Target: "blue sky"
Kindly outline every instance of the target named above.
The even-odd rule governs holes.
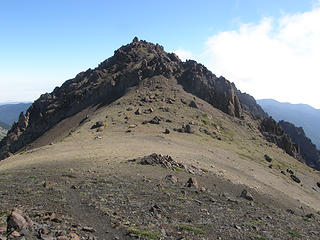
[[[208,54],[213,49],[207,46],[213,37],[225,32],[240,31],[241,26],[248,24],[254,24],[258,25],[266,18],[271,18],[277,20],[285,16],[310,12],[316,7],[318,1],[286,0],[229,0],[219,1],[213,0],[185,1],[137,1],[59,0],[52,1],[34,0],[2,0],[0,4],[0,78],[1,85],[0,96],[0,102],[13,101],[34,100],[42,93],[52,91],[55,86],[60,85],[66,80],[75,76],[78,72],[97,66],[99,62],[113,55],[113,51],[122,45],[131,42],[134,36],[163,45],[167,51],[183,50],[197,60],[202,62],[215,72],[214,65],[217,65]],[[255,89],[240,89],[260,98],[255,93]],[[237,83],[237,74],[229,74],[236,79],[228,79]],[[315,106],[319,103],[306,102]]]

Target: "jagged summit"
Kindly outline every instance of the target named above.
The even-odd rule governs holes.
[[[231,116],[238,118],[243,118],[245,113],[250,115],[255,118],[262,118],[267,116],[264,112],[251,96],[242,93],[230,82],[223,77],[218,77],[201,64],[191,60],[184,62],[180,60],[178,56],[173,53],[167,53],[162,46],[141,40],[135,37],[131,43],[123,46],[114,52],[114,55],[103,62],[96,68],[79,73],[76,77],[67,81],[60,87],[56,87],[52,93],[46,93],[41,95],[39,99],[35,101],[25,114],[21,114],[18,122],[13,125],[7,136],[0,143],[0,159],[4,158],[26,146],[42,135],[62,120],[82,111],[91,106],[103,106],[109,104],[125,95],[131,87],[138,86],[156,77],[162,84],[181,85],[184,90],[202,99],[216,108]]]

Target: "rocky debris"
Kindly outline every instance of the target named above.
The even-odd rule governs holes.
[[[189,103],[189,107],[195,108],[199,108],[198,107],[197,103],[193,100]]]
[[[166,99],[166,103],[170,104],[174,104],[175,100],[176,99],[171,98],[167,98],[169,99]]]
[[[295,212],[291,209],[287,209],[286,211],[291,214],[295,214]]]
[[[266,154],[265,153],[264,157],[266,161],[270,163],[272,160],[272,158]]]
[[[159,206],[155,204],[155,205],[152,206],[149,211],[150,211],[150,213],[154,216],[158,218],[161,218],[161,210]]]
[[[320,182],[317,182],[317,185],[320,189]]]
[[[190,177],[187,182],[186,185],[186,187],[193,187],[197,189],[199,188],[198,182],[196,178],[192,177]]]
[[[91,129],[95,129],[100,127],[104,127],[104,122],[100,121],[96,122],[91,128]]]
[[[298,183],[302,182],[301,181],[300,179],[293,174],[290,175],[290,176],[292,180]]]
[[[145,109],[144,113],[148,114],[152,114],[150,113],[154,112],[153,108],[150,108],[146,110]]]
[[[244,198],[245,199],[251,201],[253,201],[253,197],[245,188],[241,193],[240,197]]]
[[[320,153],[317,148],[315,144],[313,144],[311,140],[306,136],[304,131],[302,127],[297,127],[293,124],[285,121],[280,121],[279,124],[286,133],[292,140],[295,144],[299,145],[300,154],[301,154],[307,165],[317,170],[320,170]]]
[[[195,129],[194,126],[193,126],[189,124],[185,125],[184,123],[181,128],[177,129],[176,128],[173,130],[183,133],[188,133],[192,134],[195,133]]]
[[[16,209],[13,209],[10,215],[8,216],[7,221],[7,232],[19,231],[27,229],[28,225],[27,221],[26,220],[22,215],[23,215],[23,210],[18,208],[14,208]]]
[[[184,165],[173,160],[171,156],[153,153],[153,154],[140,158],[129,160],[129,162],[137,162],[142,165],[151,165],[155,166],[159,165],[164,168],[175,170],[175,168],[184,169],[185,169],[185,166]]]
[[[48,189],[52,189],[54,185],[55,184],[51,181],[45,181],[43,184],[44,188]]]
[[[293,175],[294,173],[294,171],[290,169],[286,169],[286,172]]]
[[[135,112],[136,115],[141,115],[142,113],[142,111],[139,107]]]
[[[164,178],[174,184],[178,182],[178,178],[176,176],[169,174],[171,175],[168,175]]]
[[[162,119],[160,117],[156,116],[148,122],[151,124],[160,124],[160,123]]]

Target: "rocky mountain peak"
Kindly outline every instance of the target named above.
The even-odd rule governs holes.
[[[263,117],[266,115],[252,97],[239,91],[234,84],[230,82],[223,77],[217,77],[203,65],[191,60],[184,62],[180,60],[178,56],[173,53],[167,53],[162,46],[138,39],[136,36],[132,42],[119,48],[115,51],[113,56],[100,63],[98,67],[94,69],[89,69],[76,75],[75,78],[68,80],[60,87],[56,87],[52,92],[41,95],[39,99],[35,101],[25,114],[21,114],[17,123],[13,125],[7,136],[0,143],[0,160],[18,151],[32,142],[61,121],[82,111],[91,106],[103,106],[109,104],[125,95],[131,87],[138,87],[143,82],[147,82],[156,77],[164,84],[178,84],[182,86],[183,90],[196,96],[209,103],[214,107],[231,116],[239,118],[243,118],[245,111],[248,115]]]

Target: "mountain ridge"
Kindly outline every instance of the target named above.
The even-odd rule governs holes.
[[[305,104],[300,104],[282,103],[273,99],[262,99],[257,101],[268,114],[278,121],[282,120],[291,122],[297,126],[303,127],[307,136],[311,139],[313,143],[317,146],[318,150],[320,149],[320,128],[318,123],[320,122],[320,110],[316,109],[309,105]]]
[[[204,66],[192,60],[183,62],[173,53],[166,53],[163,47],[157,44],[151,43],[135,38],[132,43],[123,46],[116,50],[113,56],[104,61],[94,70],[89,69],[76,75],[74,79],[67,80],[61,87],[56,87],[52,93],[42,94],[39,99],[35,101],[25,114],[21,113],[18,121],[8,133],[8,137],[0,143],[1,152],[3,156],[8,156],[9,152],[13,153],[30,143],[43,134],[57,123],[91,105],[97,104],[101,105],[110,104],[111,102],[124,95],[129,88],[138,84],[144,79],[159,75],[163,76],[168,79],[175,78],[180,85],[187,91],[203,99],[222,111],[232,116],[241,118],[243,111],[242,106],[249,110],[254,105],[256,110],[255,115],[264,115],[263,110],[256,104],[254,99],[248,95],[243,94],[235,88],[234,84],[222,77],[217,77]],[[244,99],[249,99],[241,104],[239,98]]]
[[[201,64],[193,60],[181,61],[177,55],[165,52],[163,47],[158,44],[153,44],[135,37],[131,43],[123,46],[114,52],[113,56],[100,63],[97,68],[78,73],[75,78],[66,81],[61,87],[57,87],[50,93],[42,94],[31,106],[26,113],[21,113],[18,120],[8,132],[7,136],[0,143],[0,160],[26,147],[62,120],[72,116],[93,105],[103,106],[109,104],[125,95],[128,89],[156,76],[161,76],[165,79],[176,81],[186,91],[200,98],[230,116],[243,119],[245,113],[258,121],[265,119],[267,115],[251,96],[238,90],[235,85],[223,77],[218,77]],[[273,130],[280,128],[274,121],[262,121],[260,129],[265,137],[270,141],[275,143],[290,155],[301,160],[298,150],[282,130]]]

